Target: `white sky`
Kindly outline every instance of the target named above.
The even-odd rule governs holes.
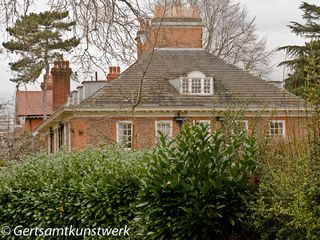
[[[287,26],[290,21],[294,21],[301,22],[302,20],[301,16],[302,12],[299,8],[302,1],[298,0],[235,0],[245,5],[251,17],[256,17],[255,25],[256,23],[257,32],[259,36],[267,39],[267,49],[272,49],[287,45],[295,45],[293,44],[301,45],[304,43],[304,39],[298,38],[295,34],[291,33]],[[1,64],[0,65],[0,101],[4,99],[12,99],[15,89],[15,84],[10,81],[10,69],[8,65],[8,60],[2,55],[0,55]],[[273,72],[269,78],[273,80],[283,80],[283,67],[281,68],[275,67]],[[285,59],[285,54],[283,52],[275,54],[271,62],[276,65]],[[309,3],[319,4],[319,0],[305,0]]]

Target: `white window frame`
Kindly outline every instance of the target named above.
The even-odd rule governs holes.
[[[270,120],[269,123],[269,135],[272,136],[276,136],[285,137],[286,135],[286,121],[284,120]],[[276,123],[281,123],[282,125],[282,134],[272,134],[271,131],[271,124],[275,124]]]
[[[213,78],[211,77],[181,77],[180,80],[180,84],[181,88],[180,90],[181,94],[188,95],[205,95],[203,96],[209,95],[213,95]],[[194,79],[200,79],[200,83],[201,87],[200,93],[196,93],[192,92],[192,80]],[[205,79],[209,80],[210,82],[210,89],[209,93],[205,93],[204,90],[204,85]],[[183,85],[183,83],[186,79],[188,82],[188,92],[184,92]]]
[[[120,126],[118,125],[123,124],[130,124],[131,126],[131,139],[130,148],[129,146],[126,148],[130,149],[132,148],[133,132],[133,128],[132,121],[118,121],[116,124],[116,139],[117,143],[121,144],[125,144],[121,141],[124,139],[120,139],[119,132]]]
[[[168,138],[172,138],[173,134],[173,121],[169,120],[159,120],[155,121],[155,135],[157,140],[159,137],[158,130],[159,132],[158,125],[159,124],[169,124],[170,126],[170,131],[169,135],[167,135]]]

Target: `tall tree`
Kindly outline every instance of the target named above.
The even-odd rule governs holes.
[[[10,64],[12,71],[16,73],[14,78],[10,80],[17,83],[17,84],[33,82],[38,78],[44,69],[46,73],[44,81],[44,86],[45,90],[43,95],[44,107],[43,111],[44,119],[46,119],[48,106],[47,101],[47,83],[50,67],[50,63],[57,58],[62,58],[61,51],[69,51],[78,45],[81,41],[75,37],[63,40],[62,35],[66,31],[70,31],[75,24],[75,22],[64,21],[64,19],[68,17],[68,12],[59,12],[55,11],[49,12],[47,11],[42,13],[33,13],[21,17],[21,19],[17,20],[14,26],[6,29],[13,39],[11,41],[3,43],[3,46],[7,49],[20,55],[20,59]]]
[[[305,38],[310,41],[301,46],[285,46],[278,49],[279,50],[285,50],[291,58],[291,59],[280,63],[280,65],[285,65],[290,66],[291,72],[285,81],[285,87],[290,91],[305,98],[311,102],[319,104],[320,102],[320,95],[316,94],[320,89],[320,6],[303,2],[300,7],[303,12],[303,18],[306,22],[303,24],[296,22],[291,22],[288,26],[291,30],[295,34]]]

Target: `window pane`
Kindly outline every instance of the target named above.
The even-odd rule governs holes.
[[[189,91],[189,79],[187,78],[183,78],[182,83],[182,93],[188,93]]]
[[[201,93],[201,79],[195,78],[193,78],[191,84],[192,82],[191,87],[192,94],[193,93]]]
[[[204,93],[210,93],[211,87],[211,79],[204,79]]]
[[[172,134],[171,127],[171,123],[169,122],[157,122],[157,127],[156,132],[157,136],[159,135],[158,132],[162,132],[166,137],[172,137],[171,134],[172,136],[171,132]]]
[[[275,136],[284,136],[284,122],[280,121],[271,121],[269,125],[269,134]]]
[[[119,123],[118,126],[118,142],[125,145],[129,148],[131,148],[131,142],[132,144],[131,137],[131,123]]]

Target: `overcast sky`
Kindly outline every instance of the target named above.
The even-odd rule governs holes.
[[[267,42],[267,48],[271,50],[278,47],[288,45],[295,45],[293,44],[301,45],[304,43],[304,39],[298,38],[295,34],[291,33],[287,26],[291,20],[301,22],[302,11],[298,8],[301,4],[301,0],[268,0],[270,1],[262,0],[235,0],[245,5],[251,17],[256,17],[255,25],[256,23],[257,32],[260,37],[266,38]],[[15,88],[15,84],[10,81],[10,71],[7,60],[2,56],[0,56],[0,62],[1,60],[0,69],[1,84],[0,91],[0,100],[7,99],[11,99],[14,94]],[[283,67],[279,68],[275,67],[273,72],[269,78],[273,80],[283,80]],[[283,61],[285,57],[285,53],[277,53],[273,58],[273,64],[277,65],[279,62]],[[319,4],[319,0],[306,0],[306,2],[311,3]]]

